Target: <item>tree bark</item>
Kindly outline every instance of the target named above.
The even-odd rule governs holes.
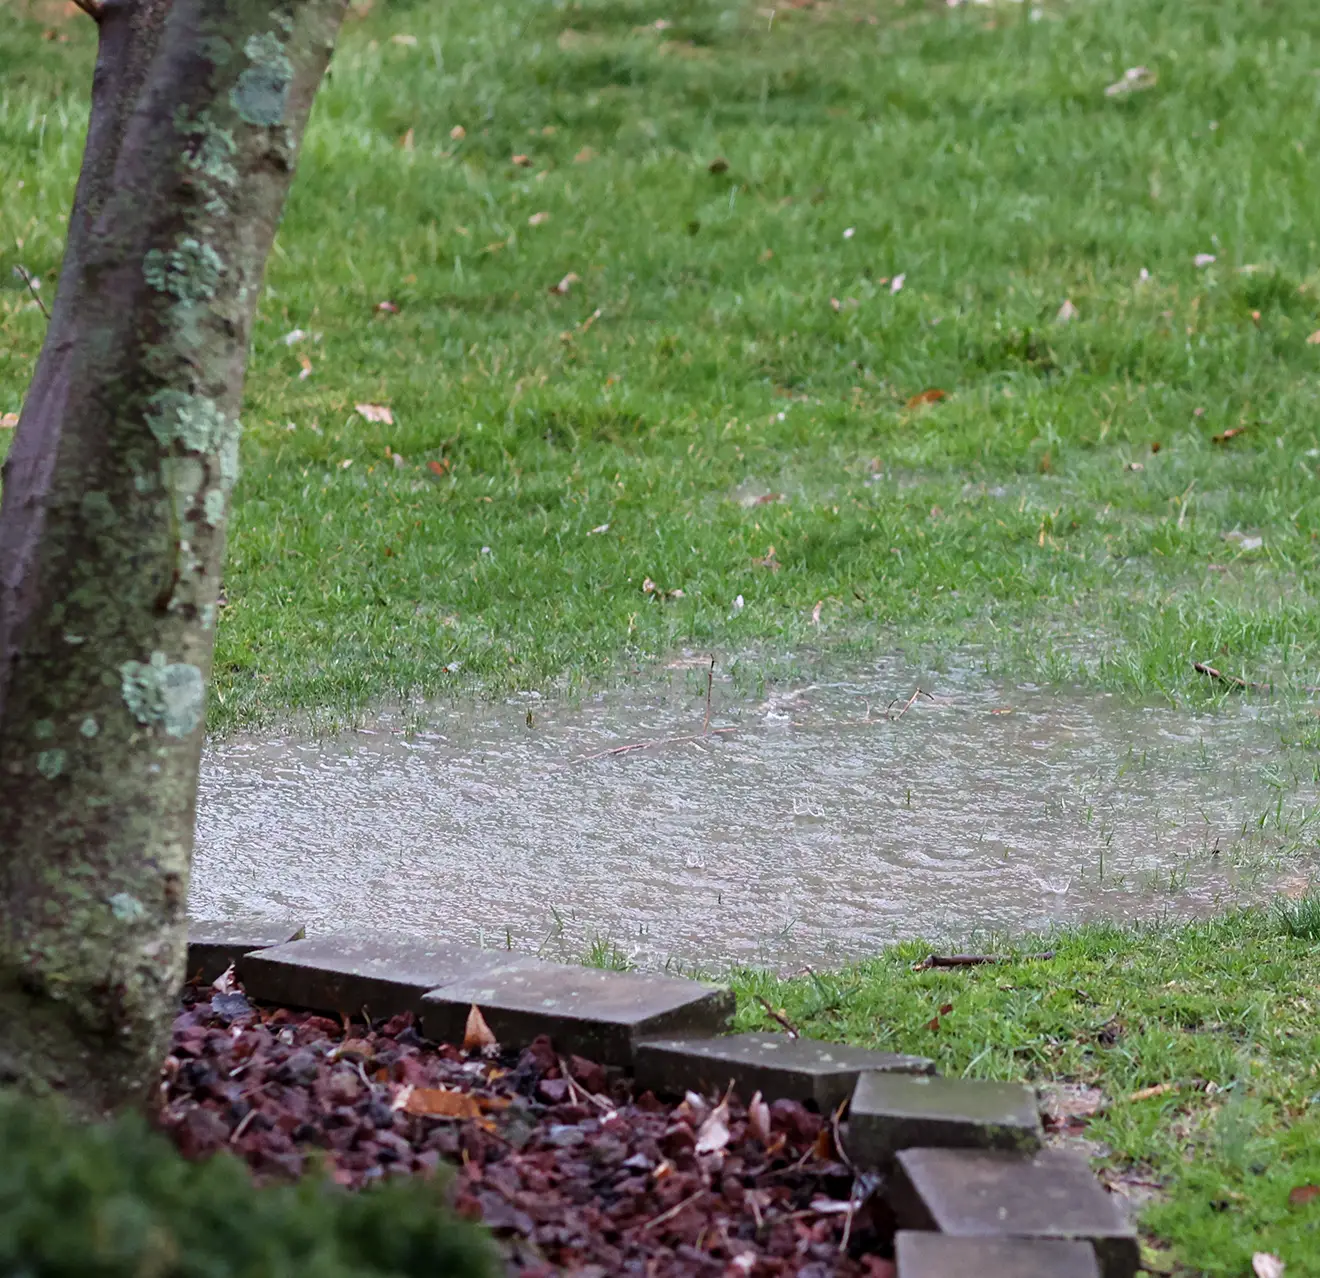
[[[0,518],[0,1082],[65,1093],[88,1115],[144,1101],[153,1090],[184,971],[186,908],[197,780],[230,493],[237,475],[240,402],[250,331],[266,260],[292,178],[304,127],[347,0],[102,0],[94,9],[100,32],[88,137],[51,321],[4,470]]]

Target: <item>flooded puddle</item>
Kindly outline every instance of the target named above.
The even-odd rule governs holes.
[[[293,916],[317,928],[380,928],[581,959],[595,941],[643,965],[796,965],[862,956],[901,936],[965,939],[980,930],[1020,931],[1089,918],[1157,918],[1202,913],[1307,880],[1314,778],[1295,774],[1272,729],[1247,705],[1200,718],[1099,693],[988,686],[968,676],[930,675],[896,663],[742,699],[717,675],[707,736],[704,670],[680,670],[571,705],[535,699],[431,709],[420,727],[406,733],[402,716],[326,741],[254,737],[215,744],[204,756],[191,906],[194,916]],[[642,751],[617,747],[693,735]]]

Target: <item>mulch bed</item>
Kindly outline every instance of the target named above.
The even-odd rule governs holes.
[[[226,1147],[247,1161],[258,1179],[294,1178],[320,1164],[336,1182],[354,1188],[397,1175],[434,1173],[444,1163],[454,1171],[450,1190],[458,1212],[484,1222],[500,1241],[510,1274],[528,1278],[564,1273],[590,1278],[616,1275],[829,1278],[891,1278],[890,1231],[873,1204],[871,1180],[855,1175],[836,1149],[831,1121],[790,1100],[749,1106],[732,1096],[663,1103],[648,1092],[635,1096],[627,1076],[578,1057],[561,1058],[544,1037],[520,1053],[432,1044],[420,1038],[409,1013],[369,1027],[282,1008],[253,1007],[238,989],[222,993],[209,988],[186,992],[162,1079],[163,1122],[184,1156],[200,1159]]]

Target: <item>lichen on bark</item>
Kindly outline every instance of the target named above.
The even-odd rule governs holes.
[[[149,1096],[183,970],[185,912],[197,775],[230,493],[237,479],[242,381],[256,298],[310,106],[327,61],[346,0],[290,0],[273,11],[268,0],[103,0],[89,130],[51,322],[8,458],[0,504],[0,951],[0,1080],[64,1092],[85,1112],[100,1112]]]

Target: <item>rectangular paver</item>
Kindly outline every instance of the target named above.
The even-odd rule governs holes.
[[[912,1076],[899,1073],[873,1072],[860,1075],[850,1108],[848,1149],[855,1162],[883,1169],[899,1150],[915,1146],[1033,1150],[1041,1145],[1041,1127],[1034,1091],[1021,1085],[986,1081]]]
[[[237,973],[250,997],[264,1001],[361,1018],[365,1007],[372,1018],[385,1018],[407,1010],[420,1013],[425,992],[507,962],[509,954],[449,942],[331,933],[244,955],[239,961]]]
[[[926,1074],[933,1072],[933,1062],[921,1057],[893,1054],[774,1033],[745,1033],[717,1037],[651,1039],[637,1045],[635,1064],[637,1089],[679,1096],[690,1090],[705,1094],[724,1091],[731,1082],[737,1095],[746,1102],[758,1090],[768,1100],[786,1098],[814,1104],[822,1114],[831,1112],[850,1096],[859,1075],[866,1070]]]
[[[188,920],[187,979],[209,983],[215,980],[244,954],[250,951],[271,947],[299,939],[304,935],[304,925],[286,921],[254,920]]]
[[[1052,1149],[1026,1155],[990,1150],[913,1148],[898,1152],[888,1190],[889,1203],[900,1229],[936,1230],[949,1236],[981,1240],[1018,1237],[1084,1241],[1094,1248],[1103,1278],[1132,1278],[1139,1265],[1138,1236],[1121,1209],[1091,1173],[1087,1159],[1070,1152]]]
[[[423,1033],[435,1041],[460,1041],[471,1004],[478,1006],[495,1036],[504,1047],[520,1048],[542,1033],[549,1035],[559,1051],[575,1053],[604,1064],[631,1066],[637,1042],[648,1037],[715,1034],[729,1027],[734,1007],[734,995],[727,989],[663,975],[618,972],[516,959],[432,991],[423,1001]]]
[[[1087,1243],[1054,1239],[1006,1239],[960,1238],[932,1232],[900,1231],[895,1238],[895,1255],[897,1278],[1100,1278],[1100,1270],[1094,1249]]]

